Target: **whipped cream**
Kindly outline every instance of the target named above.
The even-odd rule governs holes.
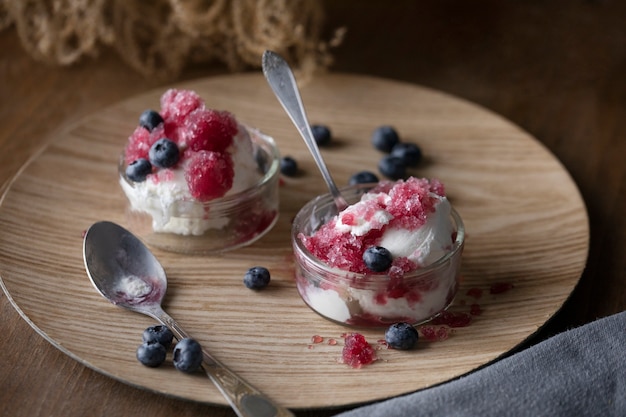
[[[415,230],[411,230],[395,227],[391,227],[386,229],[378,245],[389,250],[394,258],[399,257],[405,257],[419,265],[424,266],[432,263],[444,256],[450,249],[451,243],[451,237],[454,232],[454,228],[450,219],[451,210],[451,206],[447,198],[433,194],[430,196],[440,201],[435,204],[435,211],[427,216],[426,221],[422,226]]]

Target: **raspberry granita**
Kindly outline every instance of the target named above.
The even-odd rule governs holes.
[[[147,110],[139,117],[139,125],[130,135],[120,162],[120,183],[129,201],[131,226],[137,223],[136,232],[150,244],[164,249],[182,252],[213,252],[229,249],[253,242],[273,226],[278,215],[278,201],[279,155],[274,141],[269,137],[240,123],[232,113],[207,107],[201,97],[194,91],[170,89],[161,96],[161,110]]]
[[[372,363],[377,359],[376,350],[370,345],[362,334],[358,333],[351,333],[345,336],[344,346],[342,350],[342,362],[354,368],[358,368]]]
[[[351,205],[330,219],[321,218],[334,204],[329,194],[312,200],[296,215],[292,235],[292,242],[297,261],[296,276],[298,289],[305,302],[324,317],[343,324],[363,326],[384,326],[401,321],[414,324],[426,321],[445,309],[451,302],[457,290],[461,257],[464,241],[463,222],[447,200],[443,184],[439,181],[411,177],[405,180],[379,182],[376,186],[360,184],[343,189],[342,193]]]

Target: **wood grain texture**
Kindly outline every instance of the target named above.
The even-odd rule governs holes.
[[[217,257],[192,257],[154,251],[168,272],[169,286],[164,307],[195,337],[225,363],[282,404],[295,409],[350,405],[399,395],[462,375],[503,355],[533,334],[559,309],[577,283],[586,261],[589,234],[586,210],[576,186],[563,166],[533,137],[506,120],[474,104],[427,88],[369,77],[340,74],[321,76],[301,89],[311,122],[329,124],[337,141],[322,151],[337,182],[344,185],[355,170],[373,169],[381,155],[369,145],[369,134],[380,124],[393,124],[405,139],[419,143],[428,159],[413,175],[441,178],[446,185],[451,200],[465,221],[467,237],[463,266],[464,280],[452,310],[467,311],[472,299],[464,294],[471,287],[485,290],[478,302],[484,312],[468,327],[457,329],[447,341],[424,344],[414,352],[379,350],[381,361],[360,370],[349,369],[337,362],[341,353],[341,334],[350,330],[323,319],[304,306],[295,289],[289,236],[290,220],[305,202],[326,189],[303,142],[259,74],[209,78],[177,85],[198,91],[211,107],[232,110],[240,121],[259,128],[276,139],[282,154],[294,156],[303,168],[300,177],[285,180],[281,190],[281,217],[272,231],[252,246]],[[134,386],[195,401],[225,404],[216,389],[201,375],[190,377],[177,372],[170,366],[156,370],[143,367],[134,358],[141,332],[151,320],[109,305],[89,284],[82,262],[82,232],[93,222],[105,219],[125,224],[123,195],[117,183],[116,160],[141,111],[157,105],[162,90],[154,90],[95,113],[52,135],[51,143],[20,172],[4,196],[0,210],[0,275],[8,295],[26,320],[58,348],[89,367]],[[246,268],[261,263],[272,271],[273,285],[261,293],[247,291],[240,282]],[[514,288],[503,295],[490,295],[487,288],[498,282],[514,283]],[[311,344],[313,334],[340,340],[339,345]],[[362,331],[373,344],[383,336],[381,330]]]

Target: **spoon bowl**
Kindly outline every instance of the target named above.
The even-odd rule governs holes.
[[[167,290],[167,279],[163,268],[153,254],[137,237],[121,227],[109,222],[99,222],[90,227],[85,236],[84,245],[84,259],[89,278],[94,286],[103,296],[114,304],[137,312],[152,311],[155,305],[159,307]]]
[[[102,221],[92,225],[85,234],[83,245],[83,254],[86,271],[92,283],[102,296],[117,306],[150,316],[169,328],[178,340],[190,337],[171,316],[162,309],[161,304],[167,288],[167,279],[163,267],[152,253],[139,239],[126,229],[112,222]],[[241,417],[283,417],[294,416],[289,410],[274,403],[257,389],[237,375],[213,357],[210,353],[203,349],[203,359],[202,366],[207,375],[225,397],[236,414]]]

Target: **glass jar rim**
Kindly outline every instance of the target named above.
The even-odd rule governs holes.
[[[359,273],[330,266],[324,262],[307,249],[299,236],[302,231],[300,226],[309,220],[314,213],[328,208],[335,203],[330,194],[324,194],[316,197],[304,205],[297,214],[292,224],[291,237],[296,254],[297,262],[301,262],[300,257],[306,259],[308,266],[312,267],[322,280],[330,281],[327,277],[332,276],[334,285],[341,282],[358,282],[364,284],[378,284],[388,282],[388,274],[380,273]],[[454,223],[456,235],[449,251],[433,262],[403,275],[403,280],[412,281],[423,279],[433,276],[433,272],[443,267],[463,249],[465,237],[465,228],[461,217],[454,207],[451,207],[450,216]],[[344,197],[351,197],[350,192],[354,193],[354,196],[359,196],[368,190],[376,186],[376,182],[367,184],[361,184],[340,188]]]
[[[204,202],[196,200],[192,198],[183,198],[178,201],[182,204],[201,204],[206,206],[210,206],[214,209],[221,207],[230,207],[244,199],[249,199],[257,194],[262,192],[266,185],[279,173],[280,163],[280,154],[274,138],[263,133],[259,130],[242,124],[250,135],[253,143],[259,143],[268,153],[271,163],[259,181],[254,184],[250,187],[233,194],[209,200]],[[127,183],[130,187],[134,187],[135,183],[126,176],[125,169],[126,165],[125,158],[125,151],[122,151],[118,161],[118,170],[120,178]]]

